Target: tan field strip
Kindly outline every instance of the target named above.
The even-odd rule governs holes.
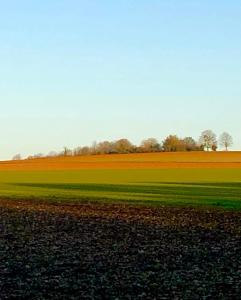
[[[21,171],[28,170],[70,170],[93,169],[164,169],[168,168],[172,169],[179,168],[241,168],[241,152],[181,152],[177,153],[157,153],[135,154],[100,155],[72,157],[65,157],[45,158],[15,161],[4,161],[0,162],[0,170],[17,170]]]

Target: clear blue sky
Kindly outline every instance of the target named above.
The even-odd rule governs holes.
[[[225,130],[232,134],[235,142],[234,149],[241,149],[241,0],[235,0],[122,0],[118,1],[94,0],[43,0],[39,1],[25,0],[2,1],[0,12],[0,100],[1,106],[0,129],[0,159],[10,158],[17,153],[25,155],[53,150],[61,150],[64,145],[71,147],[88,144],[95,140],[115,139],[126,137],[136,143],[147,137],[155,137],[161,140],[170,133],[197,138],[202,130],[211,129],[218,134]]]

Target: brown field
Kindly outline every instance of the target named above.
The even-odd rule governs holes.
[[[45,158],[16,161],[6,161],[0,162],[0,170],[70,170],[93,169],[147,169],[178,168],[241,168],[241,152],[209,152],[211,153],[203,152],[179,152],[175,153],[157,153],[135,154],[100,155],[87,156],[69,157]]]
[[[239,212],[225,212],[221,210],[203,210],[191,208],[151,207],[100,204],[56,205],[21,201],[17,202],[7,201],[0,201],[1,224],[0,229],[1,242],[0,247],[0,299],[7,299],[141,299],[240,299],[241,287],[241,249],[240,236],[241,220]]]

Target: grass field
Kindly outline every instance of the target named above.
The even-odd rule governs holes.
[[[241,152],[220,152],[214,153],[195,152],[191,153],[165,153],[96,156],[38,159],[32,160],[0,162],[0,197],[15,199],[38,199],[52,201],[72,201],[76,202],[91,201],[119,202],[174,205],[206,205],[222,207],[229,209],[241,209]]]

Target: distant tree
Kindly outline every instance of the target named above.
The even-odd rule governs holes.
[[[162,148],[163,146],[163,151],[168,152],[185,151],[185,149],[182,140],[181,140],[176,136],[178,135],[169,135],[163,142]]]
[[[80,156],[81,154],[81,152],[82,148],[80,147],[78,147],[73,150],[73,155],[76,156]]]
[[[160,145],[157,140],[158,139],[153,138],[149,138],[144,140],[141,142],[140,148],[141,148],[143,152],[155,152],[160,151]]]
[[[21,154],[17,154],[13,156],[12,160],[21,160],[22,158],[21,159]]]
[[[219,143],[221,147],[224,147],[227,152],[228,150],[228,148],[233,145],[233,140],[232,136],[228,133],[227,132],[223,132],[220,136],[219,139]]]
[[[44,156],[44,154],[42,153],[37,153],[33,155],[33,158],[43,158]]]
[[[47,156],[48,157],[54,157],[58,156],[58,153],[55,151],[50,151]]]
[[[133,152],[134,147],[132,143],[127,139],[120,139],[113,143],[113,151],[116,153],[129,153]]]
[[[199,146],[198,146],[196,141],[191,137],[186,137],[182,140],[185,147],[185,150],[188,151],[194,151],[201,150]]]
[[[81,155],[90,155],[91,153],[91,147],[85,146],[81,148]]]
[[[28,160],[41,158],[46,157],[43,153],[36,153],[38,154],[30,155],[27,157]]]
[[[199,140],[201,145],[208,151],[211,149],[214,150],[216,146],[216,150],[217,148],[217,143],[216,134],[211,130],[206,130],[201,133],[200,140]]]
[[[64,147],[63,154],[63,156],[71,156],[72,154],[72,150],[66,147]]]
[[[213,144],[211,148],[213,152],[214,151],[217,151],[218,147],[216,142],[215,144]]]
[[[91,149],[90,150],[92,155],[98,154],[97,153],[97,143],[95,140],[92,144]]]
[[[103,141],[103,142],[98,143],[96,147],[96,153],[101,154],[109,154],[114,152],[114,146],[112,142],[107,141]]]

